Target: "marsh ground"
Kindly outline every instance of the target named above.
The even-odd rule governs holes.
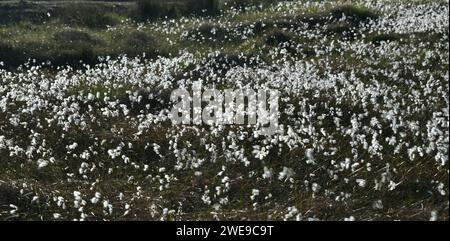
[[[78,1],[0,1],[0,218],[4,220],[359,220],[448,220],[448,153],[449,139],[448,52],[448,1],[356,1],[351,4],[343,1],[271,1],[255,0],[256,4],[222,4],[219,12],[188,14],[186,6],[160,6],[171,18],[143,15],[134,2]],[[188,86],[201,79],[205,86],[220,88],[277,88],[280,92],[280,133],[269,137],[260,135],[253,126],[173,126],[168,119],[170,89]]]

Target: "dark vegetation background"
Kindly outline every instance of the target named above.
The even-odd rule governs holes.
[[[218,42],[223,42],[232,30],[219,28],[213,24],[206,23],[199,27],[192,26],[191,32],[194,41],[179,41],[180,35],[169,36],[150,31],[139,31],[124,24],[129,18],[136,23],[154,22],[163,21],[171,18],[188,17],[202,17],[207,18],[214,17],[231,8],[245,12],[254,8],[262,9],[274,3],[287,0],[148,0],[126,1],[71,1],[67,0],[43,1],[10,1],[0,0],[0,59],[7,68],[15,68],[31,59],[40,62],[48,62],[50,67],[54,68],[63,65],[82,66],[82,64],[96,64],[100,56],[116,57],[125,54],[130,57],[145,54],[145,58],[153,58],[159,56],[176,55],[180,49],[191,49],[197,52],[202,50],[206,51],[219,47]],[[259,20],[258,24],[263,24],[285,26],[290,25],[296,21],[323,23],[323,18],[329,16],[330,12],[294,16],[290,19]],[[266,27],[258,33],[265,38],[261,43],[270,46],[274,46],[281,42],[294,41],[290,35],[277,28]],[[355,21],[376,17],[376,14],[366,9],[351,6],[347,6],[341,9],[332,10],[337,17],[343,12],[348,16],[356,16]],[[251,53],[251,50],[240,48],[241,40],[236,37],[231,44],[230,49]],[[352,26],[338,26],[329,30],[333,32],[343,32]],[[177,47],[168,47],[166,43],[168,39],[177,42]],[[248,15],[249,19],[241,19],[242,23],[254,21],[254,16]],[[217,29],[217,33],[211,36],[211,29]],[[117,28],[111,31],[107,28]],[[386,36],[391,39],[396,36]],[[200,46],[198,41],[202,38]]]
[[[132,57],[145,52],[147,57],[167,54],[165,50],[161,49],[154,37],[145,33],[134,31],[116,36],[108,41],[104,33],[107,28],[116,26],[126,19],[131,19],[138,22],[155,21],[162,18],[176,18],[184,16],[209,16],[218,15],[225,8],[242,8],[255,5],[265,5],[281,0],[147,0],[127,1],[123,0],[113,1],[71,1],[67,0],[43,1],[10,1],[0,0],[0,60],[7,66],[16,67],[24,63],[29,59],[34,59],[39,62],[51,61],[52,66],[59,66],[68,64],[76,66],[82,62],[88,64],[94,64],[99,56],[109,56],[114,57],[122,54],[126,54]],[[54,33],[52,30],[39,29],[39,25],[50,26],[67,26],[69,29]],[[35,31],[34,40],[28,39],[30,31]],[[24,30],[28,33],[21,34]]]

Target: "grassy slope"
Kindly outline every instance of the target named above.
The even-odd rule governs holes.
[[[114,56],[127,51],[135,55],[141,53],[125,49],[132,42],[144,39],[143,43],[137,43],[142,51],[154,53],[149,57],[160,55],[177,55],[179,50],[184,49],[202,56],[215,50],[232,55],[243,53],[250,55],[263,54],[271,49],[271,41],[286,38],[297,43],[312,44],[315,40],[298,35],[292,36],[275,28],[263,31],[246,40],[234,39],[224,42],[214,40],[220,37],[216,35],[187,38],[180,38],[181,33],[199,32],[199,29],[206,29],[205,36],[218,21],[226,20],[231,26],[223,31],[232,31],[242,25],[251,24],[262,19],[267,23],[283,23],[290,20],[324,14],[328,15],[332,8],[327,9],[308,9],[293,14],[275,13],[267,11],[251,11],[238,14],[227,13],[214,19],[187,18],[185,24],[172,32],[168,32],[161,20],[141,27],[137,30],[141,23],[121,22],[125,16],[113,15],[117,21],[112,28],[96,28],[80,25],[68,25],[59,19],[51,20],[42,25],[24,22],[14,25],[0,26],[0,48],[7,46],[15,56],[34,57],[42,61],[49,60],[70,62],[85,58],[93,61],[96,56],[110,55]],[[135,192],[136,184],[123,178],[132,175],[141,182],[142,191],[149,197],[154,193],[157,198],[151,201],[130,195],[125,201],[134,202],[133,211],[126,218],[117,214],[114,219],[152,219],[149,203],[164,202],[164,206],[177,207],[179,201],[183,202],[185,213],[176,219],[210,219],[213,210],[198,203],[197,188],[219,181],[216,173],[221,169],[220,161],[202,168],[207,171],[201,178],[193,177],[192,171],[188,170],[178,176],[177,182],[185,185],[172,186],[162,191],[158,190],[160,186],[159,180],[163,180],[156,170],[152,170],[154,181],[146,180],[148,176],[133,170],[133,167],[125,167],[110,175],[103,174],[103,169],[94,171],[96,175],[103,178],[95,185],[104,195],[112,197],[117,194],[116,190],[123,190],[126,194]],[[302,214],[312,210],[326,219],[341,218],[357,209],[361,219],[367,218],[376,219],[427,219],[430,211],[441,207],[442,199],[426,199],[422,193],[415,194],[413,190],[404,190],[403,201],[397,196],[386,192],[384,199],[388,209],[387,213],[371,210],[372,203],[366,202],[364,198],[372,194],[361,192],[359,198],[352,202],[342,202],[340,206],[329,207],[325,198],[315,197],[298,190],[289,196],[282,192],[273,192],[274,197],[279,203],[279,216],[273,215],[272,219],[280,219],[285,206],[284,202],[300,207]],[[65,165],[55,165],[45,172],[36,171],[32,166],[18,167],[2,158],[0,168],[7,171],[0,172],[0,204],[13,203],[29,213],[22,213],[21,219],[51,218],[52,207],[41,205],[30,205],[30,197],[20,193],[19,183],[27,183],[43,196],[49,195],[55,190],[65,190],[68,184],[72,190],[78,186],[86,196],[94,196],[94,191],[90,190],[81,178],[72,183],[57,181],[67,179]],[[240,219],[243,215],[248,219],[267,219],[266,212],[277,213],[277,205],[262,208],[257,212],[248,207],[252,204],[246,196],[254,184],[241,182],[239,187],[233,186],[230,194],[234,201],[226,211],[220,214],[229,219]],[[119,134],[112,134],[108,131],[114,127],[128,127],[123,119],[106,126],[99,126],[99,135],[110,140],[111,146],[132,137]],[[337,55],[334,59],[336,68],[367,68],[370,64],[355,60],[348,56],[342,58]],[[165,143],[163,130],[155,128],[145,135],[150,139],[143,139],[137,144],[143,149],[146,142]],[[73,139],[59,145],[64,146],[72,141],[89,145],[92,137],[82,135],[82,131],[74,130]],[[56,37],[60,33],[67,34],[74,30],[76,36],[85,36],[75,43]],[[305,154],[298,149],[282,157],[284,163],[294,163],[297,157]],[[273,184],[260,182],[269,190],[282,190],[289,183]],[[414,44],[414,39],[388,35],[387,37],[406,44]],[[87,43],[85,52],[79,52],[62,54],[63,50],[70,50]],[[368,42],[375,42],[384,36],[370,35],[358,38]],[[442,37],[438,35],[423,35],[421,40],[437,41]],[[412,169],[408,175],[413,175],[428,167],[419,166]],[[76,172],[79,165],[78,160],[72,159],[73,166],[68,166]],[[241,173],[247,173],[250,168],[233,170],[237,176]],[[269,162],[275,162],[279,157],[275,155],[269,157]],[[339,26],[335,26],[337,30],[336,38],[343,38],[339,33]],[[113,166],[115,163],[101,162],[100,165]],[[442,71],[443,66],[435,65],[435,71]],[[71,196],[71,193],[58,193],[53,195]],[[100,206],[97,210],[91,210],[92,213],[102,213]],[[23,135],[27,139],[27,134],[17,131],[17,135]],[[306,58],[314,59],[306,50]],[[62,56],[60,60],[55,60],[53,56]],[[147,47],[144,43],[155,43]],[[185,136],[186,140],[196,140],[191,138]],[[66,155],[62,149],[60,156]],[[374,66],[381,69],[387,66]],[[49,139],[49,143],[58,141]],[[139,153],[144,156],[150,153]],[[99,159],[107,158],[100,155]],[[171,26],[169,22],[165,26]],[[20,40],[15,36],[21,36]],[[434,175],[430,173],[425,176]]]
[[[204,23],[212,20],[188,17],[182,27],[165,24],[176,31],[170,33],[160,28],[162,20],[158,20],[147,26],[140,22],[128,21],[129,18],[136,20],[136,7],[133,2],[119,3],[76,1],[69,4],[62,2],[28,3],[24,6],[16,2],[0,5],[0,17],[0,23],[4,22],[0,26],[0,59],[8,66],[16,67],[29,59],[35,59],[39,62],[52,61],[53,66],[69,64],[75,65],[80,61],[91,64],[95,63],[98,56],[117,56],[121,54],[126,54],[132,57],[146,52],[147,57],[177,55],[179,50],[184,49],[206,52],[213,50],[233,49],[237,51],[241,49],[242,41],[228,41],[224,47],[207,39],[199,45],[197,41],[187,41],[180,39],[180,34],[184,32],[194,32],[203,25],[213,27]],[[237,15],[229,13],[216,18],[212,22],[225,20],[233,25],[249,24],[258,19],[274,19],[278,17],[272,13],[261,11],[248,11]],[[154,39],[151,44],[142,43],[142,38],[149,40]],[[225,31],[237,30],[234,26]],[[136,31],[137,27],[141,31]],[[130,47],[130,42],[134,43]]]

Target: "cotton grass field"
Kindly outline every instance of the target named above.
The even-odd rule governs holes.
[[[107,10],[104,14],[64,19],[71,14],[57,15],[68,4],[63,1],[9,3],[0,0],[0,9],[35,9],[35,15],[18,20],[6,17],[0,19],[0,220],[337,220],[449,220],[449,78],[448,1],[338,1],[255,1],[246,4],[229,1],[199,12],[170,7],[163,16],[147,16],[140,10],[143,3],[123,2],[94,2],[77,5],[80,9],[94,3]],[[279,134],[264,136],[252,125],[173,125],[168,117],[171,109],[170,93],[174,89],[190,86],[200,79],[205,87],[243,89],[268,87],[279,90]]]

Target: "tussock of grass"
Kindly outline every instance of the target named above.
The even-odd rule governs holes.
[[[334,19],[341,19],[345,16],[346,17],[353,23],[358,23],[376,19],[380,17],[378,14],[372,10],[365,7],[359,6],[350,5],[346,5],[344,6],[338,7],[331,10],[331,15],[332,15]]]
[[[211,23],[205,23],[196,28],[189,30],[186,39],[197,42],[198,43],[209,44],[229,42],[240,42],[239,36],[233,35],[232,29],[224,28]]]
[[[369,41],[375,44],[379,44],[382,42],[387,42],[398,41],[401,39],[401,35],[397,34],[376,34],[378,35],[371,36],[369,37]]]
[[[184,16],[189,15],[214,15],[219,13],[219,0],[174,0],[170,1],[148,0],[138,0],[136,10],[138,15],[141,20],[156,19],[166,17],[172,18]]]
[[[69,45],[74,44],[88,44],[95,45],[100,44],[103,42],[99,39],[94,37],[89,33],[84,31],[73,29],[68,29],[70,30],[65,30],[58,32],[53,35],[54,40],[62,45],[69,44]]]
[[[92,5],[76,4],[71,4],[55,12],[55,16],[56,15],[60,21],[71,26],[84,26],[90,28],[105,28],[108,26],[113,26],[118,23],[117,18],[110,12],[105,13],[101,6]]]
[[[17,50],[13,48],[10,44],[0,41],[0,60],[5,62],[4,63],[4,64],[11,65],[16,65],[21,63],[22,59],[17,59],[17,58],[19,54]]]
[[[120,48],[119,53],[124,53],[130,56],[130,57],[134,57],[140,55],[144,53],[149,57],[155,57],[158,53],[158,46],[160,45],[156,39],[152,36],[144,32],[138,31],[132,31],[123,36],[122,41],[120,41]]]
[[[266,34],[265,43],[272,46],[277,46],[284,43],[288,43],[292,41],[292,35],[284,31],[275,29],[271,31]]]

